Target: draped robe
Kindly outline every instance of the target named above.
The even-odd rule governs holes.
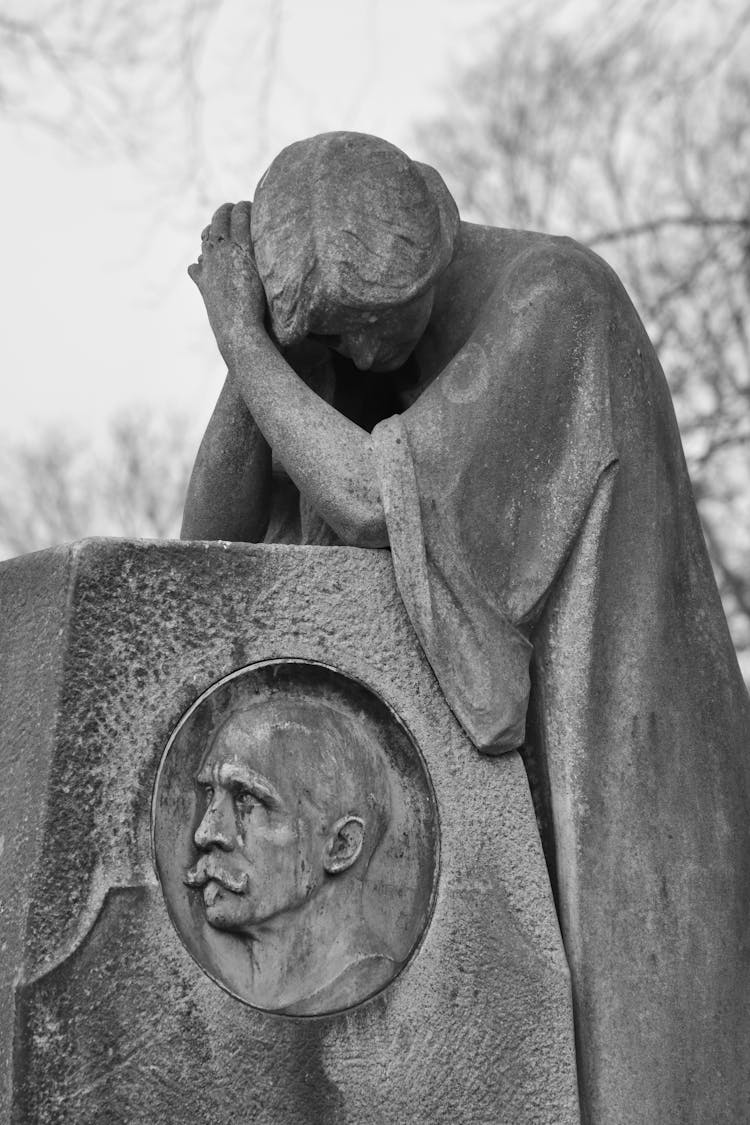
[[[537,792],[538,814],[572,976],[583,1118],[592,1123],[746,1121],[750,1104],[750,709],[702,537],[666,381],[645,330],[617,277],[599,258],[568,240],[529,235],[514,244],[465,344],[411,406],[374,426],[373,442],[396,580],[410,620],[453,712],[479,750],[497,754],[521,747]]]

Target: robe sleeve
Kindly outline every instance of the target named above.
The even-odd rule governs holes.
[[[379,424],[373,432],[373,443],[397,583],[410,620],[451,709],[478,749],[493,754],[515,749],[523,742],[529,691],[530,634],[550,589],[563,567],[606,467],[616,460],[609,403],[611,288],[605,266],[593,255],[561,240],[543,240],[542,249],[529,250],[506,269],[495,291],[480,313],[468,341],[410,409]]]

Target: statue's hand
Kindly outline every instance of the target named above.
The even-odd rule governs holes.
[[[202,233],[202,251],[197,262],[189,266],[188,273],[201,292],[211,326],[224,359],[229,363],[235,345],[251,330],[263,329],[266,305],[265,296],[253,255],[250,233],[250,203],[241,202],[235,205],[227,202],[216,211],[209,226]]]

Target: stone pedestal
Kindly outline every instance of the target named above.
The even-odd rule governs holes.
[[[486,760],[473,750],[445,704],[411,630],[395,587],[389,553],[340,548],[263,547],[93,540],[3,563],[0,574],[3,633],[0,648],[2,801],[0,899],[2,1079],[0,1117],[17,1122],[87,1123],[301,1122],[524,1123],[563,1125],[579,1122],[569,978],[523,766],[516,754]],[[432,914],[409,962],[381,992],[356,1007],[329,1016],[301,1017],[264,1012],[227,993],[193,959],[174,928],[155,872],[151,842],[152,794],[166,744],[185,711],[213,684],[244,666],[277,658],[319,662],[370,687],[401,718],[422,754],[434,793],[439,843]]]

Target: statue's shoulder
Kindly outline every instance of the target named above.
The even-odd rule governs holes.
[[[509,232],[517,237],[513,240],[514,252],[502,279],[504,289],[512,287],[517,296],[525,289],[565,303],[595,300],[616,300],[625,293],[617,276],[608,264],[590,248],[567,236],[556,236],[527,231]]]
[[[495,299],[500,302],[543,299],[547,302],[568,304],[572,301],[617,301],[625,293],[614,271],[598,254],[570,237],[549,235],[540,232],[463,224],[466,245],[471,246],[476,264],[493,280],[488,303],[491,308]]]

